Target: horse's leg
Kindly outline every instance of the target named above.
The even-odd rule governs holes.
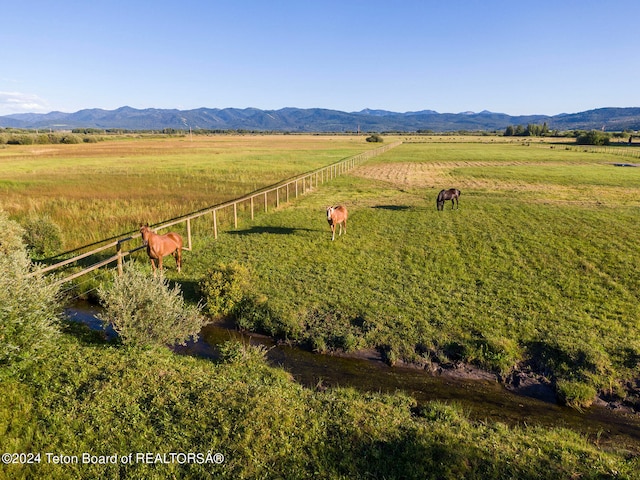
[[[343,223],[344,227],[344,232],[346,236],[347,230],[347,220],[345,219]]]
[[[175,252],[174,253],[174,257],[176,261],[177,269],[178,273],[182,272],[181,271],[181,259],[182,257],[181,248],[177,248]]]
[[[154,279],[156,276],[156,266],[153,258],[150,258]]]
[[[334,241],[335,237],[335,224],[333,224],[331,225],[332,237],[332,241]]]
[[[158,260],[158,267],[160,274],[161,278],[163,275],[163,256],[161,255],[159,255]]]

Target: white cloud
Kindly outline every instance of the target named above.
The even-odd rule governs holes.
[[[49,111],[49,107],[47,102],[36,95],[17,92],[6,92],[0,91],[0,115],[5,115],[17,113],[45,113]]]

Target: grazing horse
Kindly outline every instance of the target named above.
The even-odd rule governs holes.
[[[332,242],[335,238],[335,233],[336,225],[339,225],[339,235],[341,235],[343,226],[344,226],[344,231],[346,236],[346,228],[348,213],[346,207],[340,205],[333,207],[330,206],[326,208],[327,218],[328,223],[331,228],[332,234]]]
[[[143,243],[147,248],[147,253],[151,261],[154,277],[156,276],[156,266],[155,261],[157,261],[161,276],[163,269],[163,257],[171,254],[175,257],[178,272],[181,271],[182,252],[183,242],[182,237],[178,234],[174,232],[170,232],[164,235],[157,234],[151,230],[148,225],[141,225],[140,232],[142,237]]]
[[[454,202],[456,207],[458,207],[458,200],[461,194],[460,190],[451,188],[453,189],[444,190],[444,189],[440,191],[437,197],[437,210],[441,211],[445,209],[444,208],[445,201],[450,200],[452,201],[452,210],[454,207]]]

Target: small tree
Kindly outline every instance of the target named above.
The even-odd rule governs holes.
[[[373,134],[365,139],[367,140],[365,141],[369,142],[382,143],[384,140],[382,136],[378,134]]]
[[[168,279],[162,278],[156,279],[130,265],[122,276],[115,276],[111,286],[98,288],[98,293],[105,310],[99,317],[103,322],[110,324],[119,335],[123,344],[143,347],[183,345],[190,339],[197,339],[198,335],[205,323],[205,318],[200,311],[200,307],[186,304],[178,285],[170,288]]]
[[[4,233],[0,241],[0,375],[24,369],[34,361],[41,359],[47,351],[53,348],[58,331],[58,323],[61,310],[58,295],[60,290],[44,277],[34,271],[22,240],[23,230],[16,222],[10,221],[4,212],[0,211],[0,227]]]

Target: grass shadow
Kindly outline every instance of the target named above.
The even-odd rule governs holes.
[[[403,211],[410,210],[412,207],[404,205],[376,205],[371,208],[378,209],[396,211]]]
[[[306,228],[280,227],[275,226],[253,226],[247,229],[241,230],[229,231],[228,233],[232,235],[238,235],[245,236],[243,235],[264,234],[287,235],[291,235],[297,232],[301,231],[305,231],[309,232],[317,230]]]

